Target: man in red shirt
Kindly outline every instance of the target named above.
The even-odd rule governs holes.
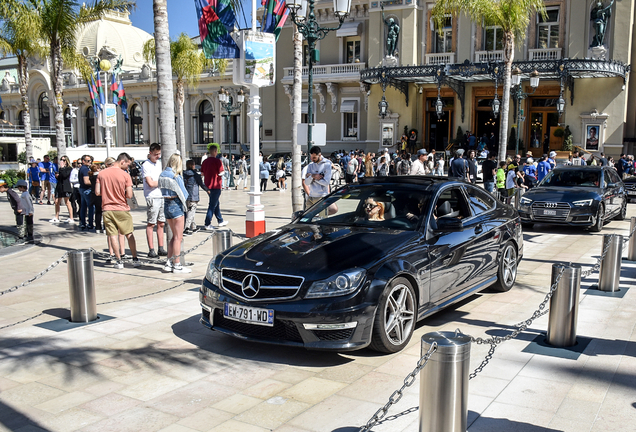
[[[126,171],[131,162],[130,156],[126,153],[121,153],[112,167],[101,171],[96,180],[95,194],[102,197],[102,204],[104,224],[109,244],[114,252],[117,260],[113,267],[123,270],[124,266],[121,259],[118,238],[119,233],[127,237],[133,259],[133,267],[139,267],[140,263],[137,257],[136,242],[133,232],[134,230],[133,221],[127,199],[133,197],[132,181],[130,176]]]
[[[213,143],[208,146],[208,157],[202,162],[201,171],[204,177],[204,181],[209,190],[209,204],[205,219],[205,226],[206,230],[213,230],[212,221],[212,217],[216,216],[219,228],[228,224],[228,222],[223,220],[220,209],[219,201],[222,189],[222,175],[224,171],[223,165],[220,159],[217,159],[218,148],[218,144]]]

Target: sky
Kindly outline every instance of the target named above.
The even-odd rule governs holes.
[[[172,39],[176,39],[180,33],[185,33],[191,37],[198,36],[199,32],[198,27],[196,9],[194,0],[167,0],[168,8],[168,16],[170,35]],[[140,28],[152,35],[154,33],[153,12],[153,4],[152,0],[136,0],[137,8],[130,16],[133,26]],[[237,16],[239,27],[243,28],[247,27],[246,20],[251,23],[251,0],[243,0],[245,20],[242,15]],[[260,0],[257,0],[257,7],[260,7]]]

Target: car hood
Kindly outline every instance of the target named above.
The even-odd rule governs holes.
[[[534,201],[568,202],[598,197],[602,192],[600,188],[582,187],[578,188],[572,187],[539,186],[530,190],[523,195],[526,198],[532,199]]]
[[[222,255],[220,263],[218,257],[216,264],[222,267],[238,268],[249,271],[269,272],[303,276],[308,280],[319,280],[327,278],[341,271],[356,267],[369,268],[379,261],[404,245],[408,244],[420,236],[418,232],[364,227],[349,227],[296,224],[290,224],[237,245]]]

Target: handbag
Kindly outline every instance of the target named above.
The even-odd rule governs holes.
[[[38,181],[32,181],[32,186],[37,187],[41,186],[40,185],[40,182]]]
[[[134,210],[138,208],[139,206],[136,198],[134,194],[133,194],[132,198],[127,198],[127,203],[131,210]]]

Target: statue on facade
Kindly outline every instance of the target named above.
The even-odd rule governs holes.
[[[608,22],[611,16],[611,8],[615,0],[611,0],[609,5],[605,7],[601,0],[599,0],[594,8],[592,9],[590,19],[592,22],[595,33],[590,48],[601,47],[604,45],[604,40]]]
[[[395,22],[394,18],[386,19],[384,13],[384,6],[385,5],[381,4],[382,16],[383,21],[387,27],[386,50],[386,55],[393,57],[395,56],[400,29],[399,25]]]

